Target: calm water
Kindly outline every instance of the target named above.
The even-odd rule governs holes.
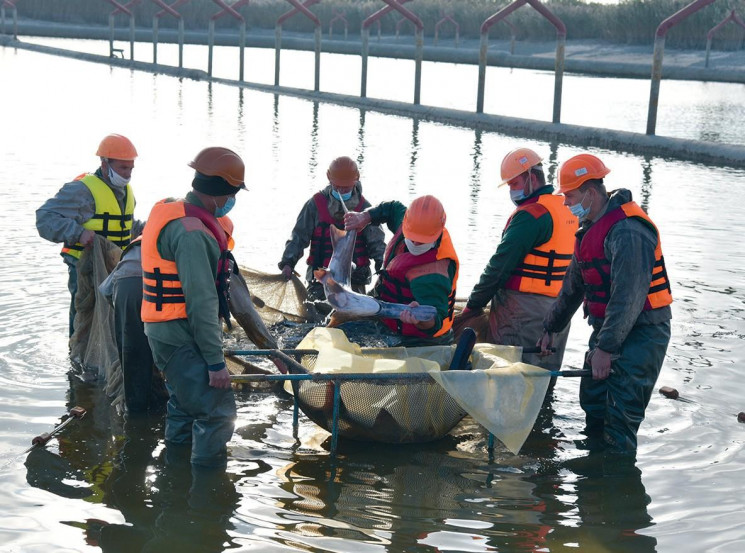
[[[495,187],[502,155],[520,143],[545,154],[552,179],[558,162],[578,152],[574,148],[410,120],[198,82],[145,74],[5,48],[0,50],[0,126],[1,203],[0,298],[0,546],[3,551],[62,551],[219,550],[380,552],[421,551],[745,551],[745,504],[740,493],[745,465],[745,428],[735,416],[745,408],[742,396],[745,325],[745,246],[740,238],[745,208],[730,192],[743,186],[745,171],[597,151],[611,168],[608,185],[629,187],[659,226],[675,292],[673,338],[658,385],[674,386],[687,401],[671,401],[655,393],[641,429],[638,463],[627,467],[612,459],[596,459],[577,447],[583,419],[574,378],[558,382],[553,401],[518,457],[498,447],[490,459],[483,430],[467,420],[444,440],[423,446],[391,447],[343,442],[335,459],[328,455],[327,435],[302,417],[297,439],[293,437],[291,402],[270,394],[240,394],[237,430],[230,445],[231,461],[224,480],[165,466],[159,418],[125,424],[113,414],[98,388],[69,377],[66,339],[67,277],[56,246],[38,238],[33,211],[68,179],[96,167],[95,148],[102,135],[116,131],[131,137],[140,152],[133,182],[141,220],[162,197],[183,195],[190,183],[189,158],[205,145],[225,145],[239,151],[247,162],[249,190],[235,207],[237,258],[242,265],[273,271],[301,204],[324,183],[327,162],[344,153],[359,158],[365,192],[373,203],[392,198],[406,202],[423,193],[435,194],[447,205],[448,225],[462,262],[459,296],[467,296],[492,252],[511,208],[506,192]],[[742,113],[745,94],[733,98],[726,85],[684,84],[695,92],[671,101],[692,103],[660,134],[696,138],[710,131],[702,114],[717,110],[722,97]],[[588,99],[565,100],[566,121],[632,130],[624,111],[634,100],[644,104],[648,92],[607,113],[599,108],[594,119],[574,120],[568,114],[587,110]],[[70,406],[83,405],[90,414],[46,449],[24,454],[31,438],[51,429]],[[565,360],[568,366],[579,366],[589,328],[576,318]],[[743,143],[742,117],[711,124],[726,141]],[[338,75],[338,81],[322,84],[325,90],[356,92],[359,79]],[[309,74],[302,86],[312,84],[312,65],[300,54],[282,60]],[[582,91],[605,80],[622,89],[626,82],[575,77]],[[410,99],[408,72],[402,88],[387,94],[395,99]],[[504,92],[521,98],[517,71]],[[492,112],[541,118],[519,108]],[[524,71],[524,82],[551,77]]]

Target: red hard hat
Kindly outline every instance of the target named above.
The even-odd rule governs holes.
[[[335,159],[331,162],[327,171],[327,179],[333,184],[340,186],[349,186],[354,184],[360,179],[360,174],[356,162],[347,156],[343,156]]]

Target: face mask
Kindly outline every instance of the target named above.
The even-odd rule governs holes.
[[[524,190],[510,190],[510,198],[512,202],[516,205],[518,205],[520,201],[524,200],[526,197]]]
[[[580,222],[587,218],[589,214],[592,203],[586,208],[581,205],[587,195],[585,194],[580,202],[576,204],[568,207],[573,215],[577,217]]]
[[[130,179],[126,179],[117,173],[109,166],[108,169],[108,176],[112,187],[117,188],[123,188],[129,183]]]
[[[225,216],[235,206],[236,200],[235,196],[231,196],[222,207],[216,207],[214,214],[215,217],[217,218]]]
[[[332,189],[332,195],[337,199],[341,201],[345,201],[349,200],[352,196],[353,190],[351,190],[347,193],[343,194],[340,194],[336,189]]]
[[[434,246],[434,242],[430,243],[424,243],[419,245],[415,245],[412,241],[407,238],[404,239],[407,248],[411,254],[417,256],[427,252]]]

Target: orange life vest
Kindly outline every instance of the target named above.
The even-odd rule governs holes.
[[[578,221],[563,203],[563,197],[551,194],[543,194],[520,205],[513,213],[507,223],[505,231],[514,216],[519,212],[524,211],[537,218],[549,212],[553,225],[552,235],[548,241],[532,249],[513,271],[505,286],[509,290],[546,295],[552,297],[558,296],[565,275],[572,258],[576,231],[578,230]]]
[[[185,300],[175,261],[163,259],[158,251],[157,244],[158,237],[165,226],[172,221],[185,217],[194,217],[199,219],[216,239],[221,252],[216,279],[216,284],[220,303],[219,312],[230,327],[229,314],[227,310],[227,296],[229,281],[231,255],[229,249],[232,239],[228,231],[234,227],[229,218],[222,216],[219,220],[206,210],[182,200],[172,201],[162,200],[153,207],[142,234],[143,299],[141,312],[142,322],[161,322],[187,318]]]

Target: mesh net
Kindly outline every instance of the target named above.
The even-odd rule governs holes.
[[[281,274],[270,274],[248,268],[241,268],[240,273],[244,278],[251,295],[256,310],[264,322],[268,326],[284,321],[299,323],[317,320],[317,314],[310,311],[307,301],[307,292],[303,284],[298,277],[294,276],[287,282]]]
[[[98,377],[104,380],[106,393],[117,405],[123,401],[124,393],[122,373],[116,345],[113,310],[101,293],[98,287],[114,268],[121,257],[121,249],[111,242],[96,234],[92,248],[85,249],[77,263],[77,292],[75,297],[76,315],[74,321],[74,332],[70,340],[70,356],[74,364],[81,368],[85,376],[92,378]]]
[[[318,355],[303,355],[299,362],[311,373],[338,373],[339,396],[338,433],[339,437],[394,443],[408,443],[430,441],[443,437],[468,413],[504,443],[511,452],[517,453],[527,437],[539,412],[549,381],[547,371],[520,362],[522,348],[489,344],[477,344],[472,355],[473,370],[447,371],[455,346],[437,346],[414,348],[363,348],[348,341],[341,329],[315,328],[303,340],[297,348],[317,350]],[[286,388],[296,395],[299,407],[308,418],[328,431],[333,431],[334,382],[301,380],[286,384]],[[398,376],[404,373],[415,373],[404,381]]]

